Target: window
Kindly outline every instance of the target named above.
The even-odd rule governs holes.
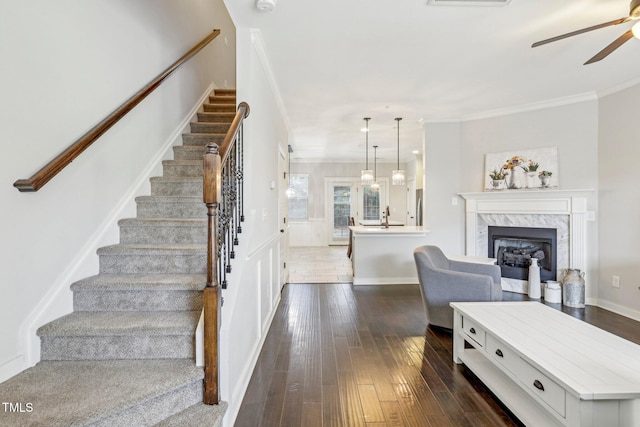
[[[290,185],[294,192],[293,197],[289,198],[289,206],[288,210],[289,214],[289,219],[308,219],[308,191],[309,183],[308,174],[290,174]]]
[[[381,211],[380,200],[380,192],[383,191],[382,185],[378,192],[371,191],[371,187],[368,185],[362,186],[363,192],[363,220],[379,220],[381,219],[380,215]]]

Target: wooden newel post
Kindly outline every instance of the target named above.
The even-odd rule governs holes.
[[[218,370],[219,366],[218,360],[219,356],[219,340],[218,336],[220,321],[220,305],[221,299],[217,268],[218,246],[216,233],[217,227],[217,212],[221,190],[221,159],[218,153],[218,147],[214,144],[209,144],[203,158],[203,201],[207,207],[208,227],[207,260],[207,281],[203,296],[204,300],[204,363],[205,367],[203,400],[205,404],[218,404],[219,400]]]

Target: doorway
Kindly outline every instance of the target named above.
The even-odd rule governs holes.
[[[328,241],[330,245],[347,245],[349,237],[349,219],[352,217],[357,218],[357,187],[353,180],[329,180],[326,185],[328,202]]]
[[[327,229],[327,240],[330,245],[348,245],[349,235],[349,220],[352,216],[356,225],[371,224],[378,223],[384,220],[387,203],[387,192],[388,184],[387,180],[380,180],[380,189],[376,192],[372,190],[370,185],[363,185],[358,178],[344,177],[346,178],[326,178],[325,182]]]

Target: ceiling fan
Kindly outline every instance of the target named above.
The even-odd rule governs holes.
[[[629,16],[578,30],[537,42],[532,45],[532,48],[580,34],[591,31],[640,19],[640,0],[631,0]],[[590,64],[602,60],[633,37],[640,38],[640,23],[637,23],[630,29],[617,39],[607,46],[586,62],[584,65]]]

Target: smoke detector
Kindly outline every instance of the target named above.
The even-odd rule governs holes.
[[[276,0],[257,0],[256,5],[257,9],[263,12],[267,12],[271,11],[275,8],[276,4]]]

